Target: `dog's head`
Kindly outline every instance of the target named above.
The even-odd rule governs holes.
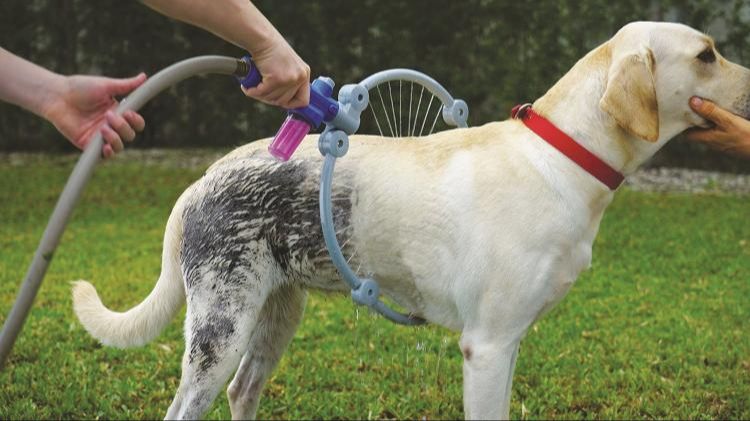
[[[689,108],[689,100],[693,95],[711,100],[735,113],[746,117],[750,116],[750,70],[724,59],[716,49],[713,40],[700,32],[681,24],[649,22],[635,22],[625,26],[607,43],[611,56],[605,91],[600,101],[601,108],[613,118],[622,129],[639,138],[654,142],[668,139],[690,127],[699,126],[705,127],[708,123]]]

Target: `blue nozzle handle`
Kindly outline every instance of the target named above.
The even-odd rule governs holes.
[[[251,55],[246,55],[239,60],[246,63],[248,68],[247,72],[244,77],[236,76],[241,85],[246,89],[252,88],[257,86],[262,82],[262,77],[260,72],[255,64],[252,59]]]

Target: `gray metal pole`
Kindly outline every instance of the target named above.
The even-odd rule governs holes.
[[[0,369],[2,368],[24,323],[74,207],[100,158],[100,153],[103,143],[101,135],[97,134],[88,145],[80,158],[67,182],[50,218],[18,294],[16,301],[0,333]],[[243,77],[248,73],[248,67],[246,63],[235,58],[219,56],[201,56],[178,62],[164,69],[153,76],[121,102],[116,111],[118,115],[128,110],[137,110],[161,91],[191,76],[206,73],[228,74]]]

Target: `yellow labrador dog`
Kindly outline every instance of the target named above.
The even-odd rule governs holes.
[[[590,266],[593,244],[603,213],[615,193],[516,119],[465,129],[450,130],[417,140],[408,139],[397,143],[375,137],[353,137],[349,155],[339,165],[334,189],[335,217],[339,227],[347,227],[338,237],[362,269],[379,280],[383,292],[417,316],[462,333],[465,416],[470,419],[508,418],[512,375],[520,341],[531,324],[564,296],[581,271]],[[143,345],[154,338],[187,301],[182,379],[166,418],[198,418],[205,412],[235,370],[228,394],[233,418],[254,418],[262,386],[280,359],[302,316],[307,288],[347,292],[325,252],[318,216],[318,179],[322,161],[312,138],[291,162],[281,164],[267,156],[265,141],[243,146],[217,162],[179,198],[166,225],[161,276],[145,301],[123,314],[106,310],[90,283],[79,281],[73,289],[75,311],[85,328],[103,344],[120,347]],[[690,96],[703,96],[746,117],[749,113],[750,70],[722,59],[710,38],[682,24],[639,22],[626,25],[611,39],[588,54],[534,104],[532,109],[622,174],[629,175],[669,140],[687,128],[708,124],[689,109]]]

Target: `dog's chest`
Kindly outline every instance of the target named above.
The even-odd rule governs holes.
[[[543,304],[538,316],[539,317],[547,312],[565,296],[575,282],[581,272],[590,268],[592,261],[592,247],[599,228],[604,209],[611,198],[605,197],[600,206],[596,206],[593,212],[589,206],[587,211],[579,210],[571,214],[571,221],[575,220],[579,223],[578,228],[570,231],[552,250],[552,258],[542,278],[544,282]]]
[[[582,241],[570,248],[569,257],[561,259],[550,267],[547,276],[547,286],[543,299],[543,304],[538,316],[539,317],[546,313],[562,300],[575,282],[581,272],[589,268],[591,264],[592,254],[591,242]]]

